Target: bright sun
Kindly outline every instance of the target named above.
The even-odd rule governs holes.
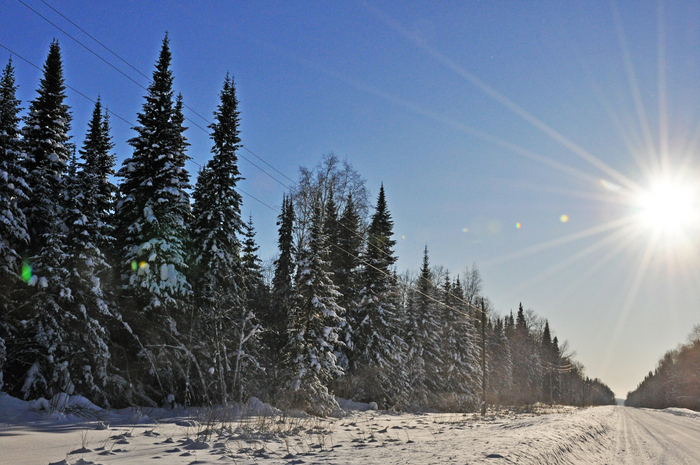
[[[696,191],[689,186],[668,180],[654,182],[650,189],[642,194],[639,199],[640,217],[645,225],[659,232],[667,234],[671,233],[675,234],[682,233],[688,228],[696,224],[699,218]]]

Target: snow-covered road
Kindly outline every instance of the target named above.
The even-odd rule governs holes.
[[[531,412],[492,411],[484,418],[474,414],[403,414],[384,412],[353,412],[341,418],[318,419],[314,417],[254,416],[208,426],[206,412],[191,411],[186,417],[166,417],[164,412],[151,411],[151,417],[141,417],[147,424],[135,425],[129,421],[129,411],[111,412],[110,429],[99,429],[96,422],[77,418],[67,418],[57,421],[24,408],[25,403],[15,400],[12,408],[0,409],[0,464],[41,464],[82,465],[115,463],[204,464],[339,464],[366,465],[375,463],[392,464],[700,464],[700,414],[684,409],[657,411],[612,406],[583,409],[568,407],[540,407]]]
[[[616,426],[611,435],[613,446],[605,458],[607,463],[616,464],[700,464],[700,420],[692,417],[675,415],[668,411],[655,411],[643,409],[623,408],[618,408],[614,410],[617,418]]]

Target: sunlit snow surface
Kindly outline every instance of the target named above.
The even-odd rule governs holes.
[[[569,463],[697,463],[700,456],[700,421],[697,413],[681,409],[653,411],[612,406],[581,409],[570,407],[538,407],[517,412],[512,410],[490,410],[484,419],[474,414],[424,413],[414,414],[374,411],[366,404],[340,402],[348,410],[337,411],[335,416],[323,419],[296,412],[282,412],[255,399],[242,407],[207,409],[173,410],[132,408],[108,412],[98,409],[82,398],[72,397],[68,402],[58,406],[49,402],[25,402],[0,393],[0,464],[96,464],[119,463],[200,464],[302,464],[307,463],[336,464],[437,464],[508,463],[531,464]]]

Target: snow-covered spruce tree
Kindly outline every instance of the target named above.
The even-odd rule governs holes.
[[[7,309],[13,299],[7,299],[20,280],[21,262],[21,254],[29,243],[29,238],[25,216],[20,206],[20,201],[26,201],[28,189],[26,181],[27,172],[24,168],[19,126],[20,101],[16,97],[16,88],[12,61],[9,60],[0,79],[0,294],[7,297],[0,304],[1,308]]]
[[[297,263],[296,294],[289,318],[288,331],[289,343],[285,350],[285,358],[289,381],[290,399],[292,404],[318,414],[325,414],[336,408],[337,404],[327,385],[330,380],[343,374],[343,369],[339,366],[334,352],[339,344],[338,335],[341,326],[344,322],[342,315],[344,311],[337,303],[337,299],[340,295],[328,272],[328,252],[325,239],[322,233],[322,220],[320,208],[316,207],[311,224],[311,230],[306,243],[299,253]]]
[[[244,225],[241,218],[241,197],[235,188],[241,177],[238,169],[236,151],[240,148],[238,103],[232,79],[227,74],[220,95],[220,103],[214,114],[216,122],[210,125],[214,156],[200,173],[195,187],[192,231],[193,247],[193,278],[197,320],[207,341],[207,357],[212,365],[209,370],[213,377],[216,388],[212,393],[213,400],[227,402],[231,395],[240,391],[239,364],[237,354],[240,332],[249,320],[246,302],[246,288],[239,236],[243,234]]]
[[[245,224],[244,239],[242,246],[242,260],[246,278],[247,294],[247,304],[257,317],[264,315],[269,307],[270,299],[270,292],[265,280],[263,273],[263,265],[258,253],[259,247],[255,239],[256,233],[251,215],[248,222]]]
[[[59,44],[55,39],[51,44],[44,68],[44,73],[39,86],[37,98],[30,103],[29,113],[26,117],[22,132],[26,154],[27,182],[31,191],[30,199],[23,204],[31,240],[28,254],[35,257],[45,244],[44,235],[50,232],[54,221],[61,215],[59,202],[62,197],[63,178],[72,150],[68,135],[72,118],[65,102],[65,88],[61,55]]]
[[[28,245],[29,241],[25,216],[19,202],[27,200],[28,187],[25,180],[27,173],[24,167],[19,126],[20,101],[16,97],[16,87],[12,62],[9,60],[0,79],[0,295],[4,296],[0,305],[0,389],[2,389],[4,368],[7,358],[6,339],[10,345],[16,336],[15,320],[11,315],[12,310],[17,307],[19,295],[23,287],[21,276],[21,255]]]
[[[336,274],[339,270],[342,251],[339,246],[339,236],[341,227],[339,222],[337,207],[333,197],[333,192],[331,192],[325,206],[323,214],[323,235],[327,252],[327,259],[328,263],[327,270],[335,286],[340,289]],[[344,344],[340,345],[336,354],[339,365],[346,373],[349,367],[349,359],[352,348],[351,336],[352,330],[348,319],[345,319],[339,331],[339,338]],[[337,299],[339,305],[344,309],[346,308],[340,304],[344,297],[341,292]]]
[[[247,393],[258,395],[265,392],[269,386],[269,378],[265,368],[265,352],[262,341],[262,335],[265,330],[261,320],[267,313],[270,305],[270,291],[263,274],[263,264],[257,253],[259,249],[255,239],[256,233],[251,215],[248,222],[244,226],[244,239],[242,245],[242,260],[245,274],[246,292],[246,306],[255,317],[254,322],[255,333],[248,342],[246,353],[250,356],[247,360],[251,369],[246,372],[255,376],[248,376],[241,380],[243,391]]]
[[[556,368],[558,364],[558,355],[554,350],[550,329],[548,321],[546,320],[539,347],[539,355],[542,366],[541,389],[543,396],[543,401],[553,403],[556,389],[557,372]]]
[[[282,208],[277,220],[278,232],[278,256],[273,262],[273,273],[268,307],[260,310],[259,320],[264,328],[261,337],[261,360],[264,366],[267,380],[267,387],[258,392],[265,401],[273,402],[280,392],[286,389],[287,380],[285,379],[286,369],[283,354],[289,342],[288,333],[289,316],[294,303],[294,287],[293,278],[295,270],[295,262],[296,250],[294,244],[293,233],[295,217],[292,198],[285,195],[282,200]]]
[[[71,119],[68,106],[64,102],[66,97],[60,48],[57,41],[52,41],[36,98],[31,102],[22,131],[26,153],[27,181],[30,192],[28,199],[21,203],[26,216],[31,240],[26,254],[33,272],[28,284],[35,286],[15,313],[17,321],[21,322],[13,351],[14,356],[9,368],[12,372],[11,391],[26,398],[52,395],[58,392],[74,393],[71,371],[79,367],[71,366],[72,354],[81,349],[78,344],[75,324],[77,318],[72,306],[72,292],[69,286],[68,256],[66,246],[67,227],[64,221],[66,190],[66,169],[72,150],[68,135]]]
[[[474,318],[473,314],[476,313],[474,308],[467,307],[466,302],[464,289],[458,276],[453,286],[453,293],[464,300],[455,301],[455,306],[460,311],[457,322],[457,327],[458,339],[460,342],[460,354],[465,371],[466,369],[463,388],[465,392],[471,392],[473,396],[480,386],[482,378],[480,345],[481,341],[478,325],[480,321]],[[485,307],[488,312],[488,307]]]
[[[76,173],[77,163],[74,154],[66,181],[67,193],[65,215],[68,231],[66,243],[68,256],[67,267],[69,271],[75,319],[72,332],[79,337],[80,349],[73,354],[72,366],[73,380],[77,392],[98,403],[108,405],[108,396],[104,390],[107,385],[107,370],[110,357],[108,346],[109,340],[106,328],[109,320],[113,320],[116,309],[106,296],[101,277],[106,277],[111,268],[103,251],[111,249],[112,243],[111,211],[116,188],[108,178],[114,174],[114,157],[110,152],[113,147],[109,133],[108,118],[103,113],[99,98],[95,105],[80,155],[82,160],[81,171]]]
[[[272,282],[271,301],[268,313],[262,318],[266,328],[265,345],[269,347],[274,357],[288,344],[287,332],[289,317],[294,299],[294,287],[293,278],[295,271],[295,261],[296,249],[294,245],[293,232],[295,217],[292,197],[283,197],[281,213],[278,217],[278,242],[279,256],[274,262],[274,274]]]
[[[498,404],[502,405],[512,403],[512,362],[510,346],[510,342],[506,334],[506,325],[509,318],[503,319],[497,318],[490,332],[487,333],[487,374],[488,378],[487,387],[487,401],[491,404]]]
[[[451,410],[471,410],[478,404],[478,384],[481,379],[477,354],[478,343],[471,315],[467,310],[463,298],[463,292],[459,278],[453,283],[449,277],[449,273],[446,273],[442,290],[442,316],[439,321],[441,325],[439,336],[441,357],[442,363],[439,367],[439,376],[444,385],[445,393],[443,397],[442,404]]]
[[[364,254],[364,265],[358,278],[361,288],[359,292],[359,303],[350,317],[354,324],[353,339],[354,349],[351,361],[351,372],[353,377],[357,379],[359,399],[379,402],[388,407],[403,403],[408,390],[403,362],[407,347],[399,332],[400,323],[399,318],[400,292],[392,268],[396,260],[393,248],[396,243],[393,239],[393,222],[387,206],[384,188],[382,184],[379,194],[375,211],[367,233],[367,245]]]
[[[348,314],[356,312],[356,308],[359,301],[361,263],[360,258],[362,254],[363,235],[361,229],[361,220],[351,195],[349,195],[344,209],[339,221],[337,240],[336,254],[333,258],[333,266],[334,280],[342,295],[339,304],[345,308]],[[353,327],[351,320],[349,324]]]
[[[90,236],[90,240],[102,256],[96,266],[96,276],[103,276],[107,270],[111,268],[105,256],[114,248],[114,234],[113,213],[117,188],[109,179],[115,174],[115,156],[111,151],[114,146],[110,133],[109,116],[107,110],[103,108],[99,98],[94,108],[92,118],[88,125],[88,130],[83,147],[79,152],[81,156],[77,178],[78,182],[78,190],[77,194],[80,201],[80,209],[86,220],[85,228]]]
[[[355,319],[360,298],[359,293],[360,282],[359,278],[361,249],[363,238],[360,229],[360,218],[350,194],[347,200],[341,218],[336,220],[335,237],[328,239],[331,252],[331,269],[333,273],[333,280],[341,294],[338,300],[339,305],[346,310],[346,323],[340,336],[345,344],[341,355],[342,359],[341,363],[346,371],[352,371],[351,365],[355,348],[353,341],[353,332],[358,323]],[[349,384],[350,391],[342,393],[351,398],[354,390]],[[353,376],[347,376],[343,382],[348,385],[347,381],[354,381]],[[325,221],[330,221],[327,213]]]
[[[541,390],[541,384],[540,361],[537,345],[532,335],[523,311],[522,303],[520,304],[515,323],[515,327],[511,339],[511,346],[513,365],[514,401],[519,404],[529,404],[540,400]]]
[[[438,368],[442,364],[439,341],[441,325],[439,319],[439,311],[436,300],[436,290],[432,280],[432,274],[429,264],[427,245],[424,251],[423,264],[416,284],[411,304],[407,310],[408,326],[407,337],[408,351],[406,365],[409,380],[411,380],[411,390],[410,401],[414,407],[434,406],[440,403],[444,388],[443,381],[439,379]]]
[[[137,352],[142,362],[139,373],[135,373],[131,380],[138,390],[139,385],[158,401],[185,401],[187,396],[187,375],[191,356],[185,344],[187,337],[180,332],[192,329],[186,325],[191,291],[191,287],[186,277],[186,253],[189,240],[188,227],[191,221],[189,194],[189,175],[185,168],[187,143],[183,133],[182,98],[173,99],[173,77],[170,68],[171,56],[167,34],[141,111],[137,116],[136,136],[128,141],[134,150],[132,156],[125,160],[117,175],[122,179],[118,200],[115,210],[116,236],[121,249],[118,265],[122,277],[123,315],[134,338],[129,342],[133,357]]]

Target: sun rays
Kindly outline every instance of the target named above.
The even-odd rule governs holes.
[[[597,224],[532,245],[480,262],[486,268],[544,253],[565,250],[564,255],[549,267],[512,286],[510,297],[515,298],[523,289],[540,284],[564,269],[578,265],[588,266],[576,279],[562,288],[553,305],[564,304],[565,295],[600,275],[600,269],[613,264],[626,272],[618,282],[620,301],[609,308],[613,322],[602,369],[611,361],[622,332],[629,321],[631,311],[650,281],[650,270],[665,270],[660,280],[673,301],[679,289],[692,290],[700,285],[700,273],[694,265],[700,254],[700,212],[698,199],[700,182],[694,157],[700,143],[700,129],[672,137],[669,130],[672,113],[669,109],[667,72],[665,15],[663,3],[659,1],[656,13],[656,49],[649,54],[657,60],[656,88],[658,107],[658,134],[652,130],[647,91],[641,87],[617,3],[613,3],[611,12],[620,53],[620,66],[625,75],[632,107],[629,113],[611,102],[596,81],[591,82],[592,91],[600,97],[602,105],[628,152],[629,167],[621,173],[619,164],[614,167],[584,148],[416,35],[398,21],[367,3],[365,8],[399,35],[439,63],[548,138],[555,141],[586,162],[593,169],[585,170],[517,144],[406,102],[400,103],[405,107],[445,123],[454,128],[556,170],[573,180],[582,181],[584,187],[561,187],[532,184],[531,188],[556,195],[575,197],[593,209],[605,210],[605,205],[616,205],[605,211],[613,217],[600,218]]]

